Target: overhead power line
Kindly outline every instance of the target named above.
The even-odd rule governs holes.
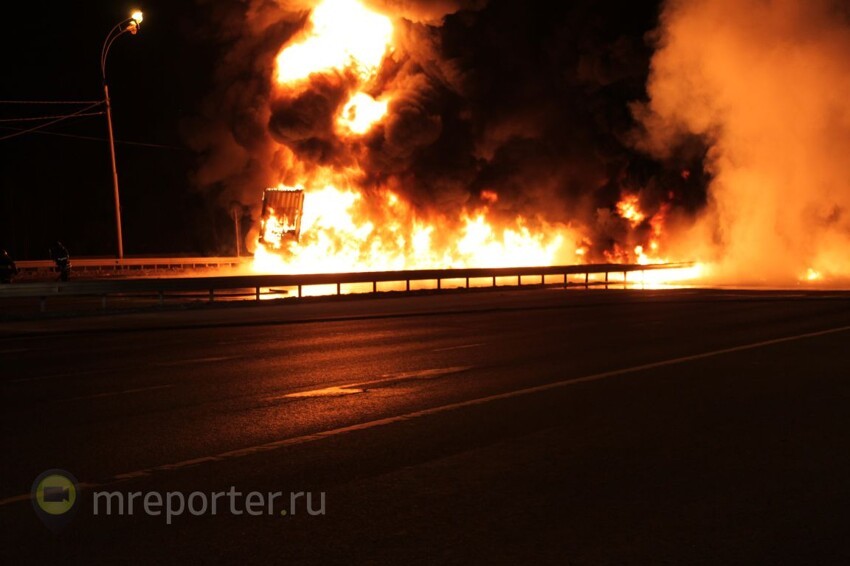
[[[184,151],[191,151],[189,148],[171,145],[130,141],[124,140],[115,140],[116,144],[128,145],[161,149],[168,149]],[[61,137],[91,141],[108,142],[107,138],[58,132],[44,131],[37,131],[36,134],[43,135]],[[7,126],[0,126],[0,129],[17,131],[21,131],[24,129]]]
[[[85,107],[74,113],[60,117],[28,129],[22,130],[15,133],[0,137],[0,141],[4,141],[16,137],[42,129],[70,118],[78,117],[95,107],[103,103],[103,101],[98,101],[86,107]]]
[[[0,123],[16,122],[37,121],[69,118],[74,117],[85,117],[89,116],[104,115],[103,111],[98,112],[86,113],[77,113],[66,115],[42,116],[38,117],[15,118],[5,119],[0,119]]]
[[[102,102],[93,100],[85,101],[44,101],[22,100],[0,100],[0,104],[36,104],[45,105],[52,104],[56,105],[67,104],[92,104]]]

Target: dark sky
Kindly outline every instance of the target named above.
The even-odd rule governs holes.
[[[192,0],[131,2],[98,0],[68,3],[52,14],[42,3],[20,3],[13,18],[2,18],[0,32],[3,54],[2,100],[97,100],[103,98],[99,66],[100,51],[108,31],[138,6],[144,10],[145,20],[138,35],[125,34],[114,43],[108,57],[107,76],[110,86],[116,140],[164,146],[154,147],[121,143],[116,144],[126,255],[215,252],[216,242],[209,241],[218,219],[201,195],[189,189],[188,179],[196,158],[186,146],[180,125],[197,109],[197,102],[210,88],[210,77],[217,47],[199,40],[194,19],[199,17]],[[105,115],[67,121],[48,128],[48,132],[97,138],[93,140],[35,133],[0,141],[0,244],[19,258],[46,258],[48,243],[60,238],[74,255],[112,255],[116,251],[111,174]],[[23,105],[0,104],[0,119],[65,114],[81,106]],[[30,127],[38,122],[1,122],[0,137],[16,133],[12,128]]]
[[[1,100],[93,100],[102,98],[98,56],[107,31],[135,8],[143,9],[146,17],[138,36],[123,35],[109,51],[108,71],[116,140],[154,145],[117,144],[126,255],[191,254],[232,254],[233,235],[226,204],[193,185],[193,173],[205,160],[187,147],[188,129],[198,122],[202,99],[214,100],[223,90],[213,77],[230,49],[209,19],[210,3],[218,12],[242,13],[250,1],[214,1],[201,7],[192,0],[148,0],[137,2],[97,0],[66,5],[55,14],[35,2],[22,5],[19,16],[0,20],[4,64]],[[625,11],[618,2],[581,1],[560,3],[557,17],[548,17],[542,2],[538,10],[521,1],[493,0],[473,17],[452,17],[441,33],[445,55],[454,55],[477,71],[470,76],[487,79],[469,91],[482,116],[492,111],[507,115],[544,102],[554,108],[551,121],[558,136],[503,150],[503,158],[480,170],[478,180],[505,176],[499,167],[522,171],[517,159],[546,170],[553,162],[540,159],[540,147],[548,147],[555,159],[580,165],[591,158],[602,164],[602,173],[611,178],[597,182],[593,199],[616,198],[618,178],[632,155],[617,136],[630,126],[627,103],[641,97],[651,51],[643,36],[656,25],[658,1],[631,2]],[[60,238],[75,256],[109,256],[116,252],[106,116],[96,116],[52,126],[49,132],[98,138],[94,140],[43,134],[29,134],[0,141],[0,244],[20,259],[46,257],[49,242]],[[75,107],[0,104],[0,119],[64,113]],[[34,123],[0,122],[0,137],[6,136]],[[506,64],[523,70],[516,81],[497,75]],[[231,111],[223,107],[221,121],[231,128],[238,128]],[[657,170],[635,155],[633,168]],[[518,48],[493,49],[503,36]],[[537,71],[541,52],[555,54]],[[586,183],[587,171],[575,174],[575,183]]]

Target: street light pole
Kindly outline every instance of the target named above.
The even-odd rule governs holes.
[[[117,238],[118,259],[120,260],[124,258],[120,200],[116,157],[114,143],[114,133],[112,119],[111,104],[106,76],[106,63],[109,50],[112,44],[117,38],[126,33],[137,34],[142,20],[142,13],[137,11],[133,13],[131,17],[116,24],[108,34],[103,44],[101,56],[101,67],[108,127],[113,183]]]
[[[104,90],[108,129],[110,148],[112,170],[114,194],[114,200],[117,235],[117,240],[118,260],[123,259],[123,241],[120,202],[119,190],[113,129],[111,113],[111,106],[108,89],[108,86],[104,80]]]

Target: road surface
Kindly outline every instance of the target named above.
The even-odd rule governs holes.
[[[805,292],[562,290],[551,289],[207,309],[196,311],[42,320],[0,324],[2,373],[1,563],[186,563],[193,562],[326,564],[846,564],[850,559],[850,355],[850,294]],[[218,512],[146,515],[138,501],[133,514],[94,514],[94,492],[199,494],[195,505],[227,491],[283,493],[281,507],[254,515],[219,504]],[[40,523],[28,495],[35,477],[53,467],[69,471],[82,483],[73,520],[56,535]],[[289,506],[291,492],[306,494]]]

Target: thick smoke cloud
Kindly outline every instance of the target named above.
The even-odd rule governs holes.
[[[692,214],[704,204],[706,176],[701,165],[706,151],[699,135],[683,136],[675,150],[649,156],[633,148],[634,120],[628,104],[643,99],[652,51],[643,36],[657,25],[658,7],[655,1],[630,3],[615,10],[594,0],[555,3],[552,7],[511,0],[366,0],[366,4],[395,18],[396,48],[385,64],[370,94],[394,93],[385,122],[359,140],[339,140],[333,128],[333,118],[353,87],[353,81],[341,74],[313,78],[309,89],[283,93],[272,90],[274,59],[280,48],[304,26],[311,3],[255,0],[224,7],[210,1],[208,7],[216,23],[210,32],[226,43],[218,76],[220,87],[207,103],[204,120],[195,130],[196,147],[205,155],[198,173],[198,184],[218,190],[223,200],[236,199],[248,205],[258,204],[261,188],[282,182],[290,184],[312,167],[358,164],[365,174],[360,183],[365,190],[389,188],[405,196],[420,212],[455,210],[479,202],[486,190],[500,194],[495,213],[573,224],[592,240],[590,259],[602,259],[615,248],[628,249],[650,228],[647,222],[635,229],[611,211],[624,191],[638,194],[649,218],[661,209],[670,210],[668,222],[688,224]]]
[[[710,146],[705,168],[712,177],[709,206],[687,243],[721,262],[721,275],[738,281],[782,281],[798,277],[811,268],[826,274],[850,276],[847,252],[850,241],[850,96],[850,6],[844,0],[670,0],[664,7],[648,89],[650,103],[635,110],[647,129],[641,145],[657,157],[667,157],[685,136],[701,136]]]

